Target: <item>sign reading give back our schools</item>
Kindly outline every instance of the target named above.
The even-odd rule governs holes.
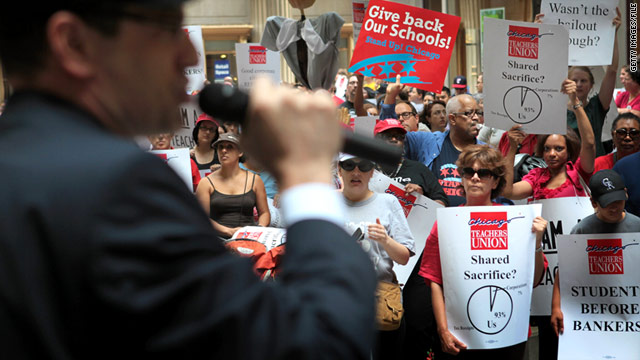
[[[395,82],[396,75],[401,75],[401,83],[429,91],[441,92],[460,22],[460,17],[445,14],[424,9],[381,0],[371,0],[368,6],[349,69],[352,72],[359,72],[363,75]]]

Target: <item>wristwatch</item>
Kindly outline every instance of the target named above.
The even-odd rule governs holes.
[[[580,100],[578,103],[572,106],[573,110],[577,110],[579,108],[583,106],[583,104]]]

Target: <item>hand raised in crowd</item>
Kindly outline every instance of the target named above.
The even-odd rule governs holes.
[[[621,24],[621,13],[619,8],[617,6],[616,9],[616,17],[613,18],[612,22],[616,29],[616,31],[617,31]]]
[[[518,124],[519,125],[514,125],[508,132],[507,134],[509,142],[511,148],[517,148],[522,142],[526,137],[528,135],[523,131],[521,130],[522,126],[522,125]]]
[[[540,24],[542,23],[542,19],[544,16],[544,14],[540,13],[535,16],[534,23]]]
[[[422,187],[419,185],[411,183],[410,183],[405,186],[405,196],[407,196],[413,192],[416,192],[420,194],[420,195],[424,195]]]
[[[332,183],[331,165],[343,140],[340,131],[340,126],[336,119],[335,106],[328,92],[321,90],[311,94],[273,85],[270,79],[262,77],[255,82],[250,94],[250,102],[246,125],[243,127],[242,148],[275,177],[282,191],[299,184],[311,182]]]
[[[575,82],[569,79],[565,79],[562,84],[561,92],[568,95],[569,99],[568,107],[572,109],[574,105],[577,105],[580,101],[577,96],[577,86]]]
[[[397,82],[388,84],[386,91],[385,102],[385,104],[395,104],[395,100],[399,93],[401,92],[405,85],[404,86],[401,82],[401,75],[397,75],[396,77],[396,81]]]
[[[547,227],[548,221],[541,217],[542,216],[538,216],[534,218],[532,226],[532,232],[536,232],[536,248],[539,248],[542,244],[542,236],[544,233]]]

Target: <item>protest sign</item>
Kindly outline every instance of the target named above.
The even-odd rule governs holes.
[[[202,112],[199,107],[196,96],[190,96],[190,100],[180,105],[179,111],[180,125],[178,129],[175,132],[171,142],[172,147],[177,148],[192,148],[196,146],[193,136],[193,130],[198,117]]]
[[[581,235],[560,235],[558,251],[560,266],[561,307],[564,319],[564,332],[559,338],[558,359],[575,360],[620,359],[637,359],[640,353],[640,287],[637,276],[640,272],[640,233],[621,233],[615,234]]]
[[[428,91],[441,92],[460,22],[460,17],[454,16],[397,3],[379,0],[370,0],[349,68],[350,72],[358,72],[363,75],[382,79],[391,82],[396,82],[396,75],[401,75],[401,83]]]
[[[517,124],[521,124],[523,131],[533,134],[566,134],[566,121],[558,121],[565,118],[568,96],[561,93],[562,82],[567,76],[567,68],[561,64],[566,64],[568,53],[568,34],[564,26],[528,23],[484,18],[484,47],[492,50],[484,52],[483,62],[484,66],[484,108],[486,121],[485,125],[506,130]]]
[[[354,119],[354,133],[357,134],[372,138],[374,137],[374,130],[377,118],[373,116],[359,116]]]
[[[194,192],[191,168],[191,160],[189,154],[189,149],[181,148],[182,149],[159,150],[151,150],[150,153],[154,154],[165,161],[169,167],[173,169],[177,174],[187,185],[190,191]]]
[[[369,0],[352,0],[353,29],[353,35],[354,43],[358,43],[357,42],[359,35],[364,19],[366,10],[368,6]]]
[[[405,196],[404,187],[402,184],[377,171],[376,170],[369,183],[369,187],[372,191],[380,193],[388,193],[397,197],[405,213],[409,227],[414,238],[416,255],[410,257],[408,263],[404,265],[395,264],[393,269],[401,285],[406,283],[416,263],[421,261],[420,255],[425,246],[426,240],[431,230],[436,218],[436,209],[444,207],[442,205],[422,195],[415,193]]]
[[[438,234],[448,330],[471,349],[487,349],[507,347],[527,340],[529,325],[529,311],[533,281],[535,249],[535,235],[532,231],[532,224],[535,217],[540,215],[541,205],[534,205],[458,207],[437,209]]]
[[[548,24],[554,24],[563,26],[569,31],[569,54],[568,65],[587,65],[591,66],[598,65],[611,65],[615,32],[615,28],[612,21],[616,14],[616,7],[619,0],[581,0],[577,2],[573,0],[543,0],[539,12],[544,15],[541,23]]]
[[[580,220],[589,215],[593,214],[594,210],[588,197],[565,197],[551,199],[537,200],[532,203],[542,204],[542,217],[548,221],[547,228],[543,236],[542,244],[544,253],[548,261],[548,268],[544,275],[542,282],[533,290],[531,309],[531,315],[547,316],[551,314],[550,309],[553,289],[558,261],[557,253],[558,245],[558,236],[564,234],[569,234],[571,230]]]
[[[205,58],[204,43],[202,35],[202,31],[200,26],[186,26],[182,28],[187,34],[196,51],[198,59],[198,63],[195,65],[184,69],[185,76],[187,77],[188,81],[186,88],[187,94],[194,94],[203,88],[206,79],[205,66]]]
[[[274,83],[280,83],[280,54],[276,52],[269,50],[257,43],[235,43],[236,57],[236,61],[238,76],[238,87],[242,90],[248,91],[251,87],[256,77],[260,75],[265,75],[270,77]]]

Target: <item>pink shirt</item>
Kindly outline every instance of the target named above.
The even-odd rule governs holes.
[[[588,196],[578,177],[581,176],[585,183],[588,183],[592,173],[587,173],[582,169],[580,157],[574,166],[570,160],[566,165],[567,179],[559,188],[551,189],[545,188],[552,177],[548,168],[533,168],[528,174],[523,177],[523,181],[529,182],[533,189],[533,196],[534,200],[576,196]]]

